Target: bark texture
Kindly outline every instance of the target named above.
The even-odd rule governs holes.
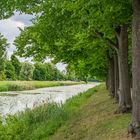
[[[133,76],[132,83],[132,98],[133,102],[132,117],[132,121],[130,125],[129,126],[129,131],[135,138],[140,140],[140,0],[132,0],[133,14],[132,32],[132,78]]]
[[[109,62],[108,66],[109,64],[108,77],[108,85],[109,95],[114,98],[115,92],[115,83],[114,70],[114,59],[112,55],[111,58],[108,54],[108,64]]]
[[[118,57],[116,53],[114,55],[114,67],[115,81],[115,93],[114,97],[117,102],[119,101],[118,91],[119,87],[119,75],[118,62]]]
[[[109,68],[107,73],[106,80],[106,89],[109,90]]]
[[[123,26],[118,27],[116,30],[119,46],[118,51],[118,56],[119,72],[119,88],[118,92],[119,96],[119,106],[116,112],[117,113],[122,113],[126,112],[130,110],[132,105],[131,100],[130,85],[129,78],[128,61],[128,39],[127,26],[125,25],[121,25]]]

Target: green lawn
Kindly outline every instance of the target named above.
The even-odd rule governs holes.
[[[60,106],[55,104],[44,105],[33,110],[27,110],[26,112],[22,113],[17,116],[7,117],[7,123],[5,126],[0,125],[0,139],[3,140],[131,140],[131,138],[127,136],[127,126],[130,120],[130,114],[123,114],[117,115],[113,113],[117,106],[111,98],[109,97],[104,85],[101,85],[93,89],[89,89],[86,93],[77,95],[70,99],[63,105]]]
[[[129,123],[131,116],[130,114],[121,114],[117,115],[113,113],[117,107],[117,103],[116,105],[113,100],[109,97],[104,85],[102,85],[96,88],[97,92],[95,94],[94,90],[96,89],[92,89],[94,94],[75,110],[75,115],[74,115],[62,126],[54,133],[50,139],[51,140],[132,140],[132,138],[127,136],[127,127]]]
[[[84,82],[80,82],[64,81],[0,81],[0,92],[5,91],[14,91],[29,90],[39,88],[50,87],[57,86],[72,85],[83,83]]]

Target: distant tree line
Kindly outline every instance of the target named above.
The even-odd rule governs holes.
[[[12,55],[11,58],[11,60],[4,59],[3,62],[3,67],[4,68],[0,69],[0,80],[28,80],[26,81],[32,80],[47,81],[47,80],[51,81],[56,80],[67,80],[67,76],[62,72],[58,70],[54,64],[50,63],[43,63],[37,62],[34,64],[33,64],[29,62],[23,62],[21,63],[15,55]]]
[[[57,80],[68,80],[69,76],[68,76],[59,70],[57,68],[54,64],[50,63],[43,63],[37,62],[34,64],[33,64],[29,62],[19,62],[19,61],[15,55],[12,55],[11,60],[7,60],[6,58],[3,62],[4,63],[3,68],[4,69],[0,70],[0,80],[31,80],[48,81],[46,80],[52,81]],[[76,78],[70,78],[74,80]]]

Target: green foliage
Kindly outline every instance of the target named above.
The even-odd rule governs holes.
[[[13,15],[14,15],[14,12],[16,11],[25,12],[23,13],[33,14],[35,12],[40,12],[41,8],[42,7],[40,7],[43,2],[43,0],[19,0],[21,1],[17,0],[1,0],[0,3],[1,6],[0,11],[0,19],[4,19],[8,18]]]
[[[81,0],[83,1],[54,1],[44,2],[41,15],[36,17],[34,21],[32,26],[25,28],[25,30],[21,32],[20,36],[16,38],[15,43],[17,47],[17,53],[21,56],[33,56],[34,59],[40,60],[45,59],[47,55],[54,58],[54,61],[57,62],[61,61],[70,65],[75,68],[77,75],[81,76],[83,80],[90,75],[98,77],[102,80],[106,74],[107,65],[106,58],[106,50],[109,50],[108,46],[110,47],[106,38],[110,39],[113,42],[115,42],[115,38],[114,29],[122,23],[130,20],[130,13],[131,9],[128,8],[128,14],[123,17],[125,21],[117,21],[116,24],[110,19],[103,22],[102,20],[108,17],[113,18],[111,11],[108,10],[108,5],[112,6],[115,9],[113,14],[114,14],[116,21],[118,16],[118,11],[117,6],[115,10],[116,4],[107,0],[105,2],[97,1],[87,1]],[[127,4],[129,7],[129,3],[125,2],[121,2],[119,10],[121,11],[121,15],[126,10],[122,8]],[[98,33],[102,33],[100,37]],[[96,58],[101,58],[99,60]],[[47,33],[47,37],[45,36]],[[96,63],[96,65],[93,64]]]
[[[0,81],[7,79],[6,78],[6,77],[3,70],[1,71],[0,72]]]
[[[50,70],[52,74],[52,78],[50,79],[55,80],[64,80],[64,74],[63,76],[62,72],[61,72],[56,68],[57,67],[51,64],[48,68],[48,70]],[[47,66],[47,65],[46,64],[46,66]],[[50,67],[50,68],[49,69],[49,67]],[[48,72],[49,74],[49,71]],[[69,79],[68,78],[68,80],[69,80]]]
[[[11,57],[11,62],[15,69],[16,77],[18,79],[20,74],[21,66],[21,64],[15,55],[13,54]]]
[[[20,79],[23,80],[32,80],[34,67],[33,66],[33,65],[27,62],[24,62],[22,65],[20,73]]]
[[[54,140],[59,139],[63,140],[67,139],[69,140],[73,139],[82,140],[88,139],[99,140],[113,140],[111,139],[118,140],[132,140],[132,138],[123,133],[126,133],[126,127],[129,123],[131,114],[117,114],[112,113],[115,109],[116,108],[116,104],[112,104],[112,99],[107,95],[108,93],[104,85],[100,85],[94,92],[97,92],[91,96],[90,96],[89,100],[81,105],[77,110],[73,116],[59,129],[55,132],[55,134],[49,139]]]
[[[33,78],[34,80],[45,81],[46,79],[46,68],[44,64],[40,63],[37,63],[34,65],[35,69],[34,67]]]
[[[4,36],[0,34],[0,80],[4,80],[5,78],[5,71],[4,73],[5,69],[5,62],[6,52],[6,48],[8,47],[7,40],[3,37]]]
[[[15,80],[16,79],[16,75],[14,66],[12,65],[11,61],[7,61],[9,60],[5,61],[5,72],[6,80]]]
[[[6,0],[1,0],[0,3],[1,6],[0,11],[0,19],[3,19],[8,18],[12,15],[13,15],[14,10],[15,10],[14,6],[15,2],[15,0],[13,1],[9,0],[5,1]]]
[[[64,80],[64,78],[63,74],[55,67],[56,66],[50,63],[43,63],[45,64],[41,63],[37,63],[34,65],[35,67],[33,74],[33,79],[36,80],[44,81],[47,80]]]

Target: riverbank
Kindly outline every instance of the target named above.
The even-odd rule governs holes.
[[[61,106],[54,104],[45,104],[32,110],[28,110],[23,113],[21,113],[17,116],[7,117],[7,124],[3,126],[0,124],[0,139],[5,140],[19,140],[23,139],[30,140],[84,140],[123,140],[130,140],[132,139],[127,137],[127,126],[130,120],[130,114],[121,114],[117,115],[113,113],[117,106],[111,98],[109,97],[104,85],[101,85],[94,88],[90,89],[86,92],[73,97]]]
[[[59,86],[53,87],[41,88],[33,90],[18,91],[8,92],[1,92],[0,95],[3,95],[1,96],[0,97],[0,115],[3,116],[7,116],[7,114],[11,114],[13,115],[18,112],[26,110],[28,108],[32,109],[45,103],[53,103],[51,102],[60,103],[65,103],[66,100],[82,92],[84,92],[93,87],[94,87],[100,83],[90,83],[88,84],[83,84],[64,86]]]
[[[7,91],[18,91],[27,90],[31,90],[39,88],[51,87],[58,86],[70,85],[74,85],[83,83],[85,82],[81,82],[65,81],[0,81],[0,92]]]

